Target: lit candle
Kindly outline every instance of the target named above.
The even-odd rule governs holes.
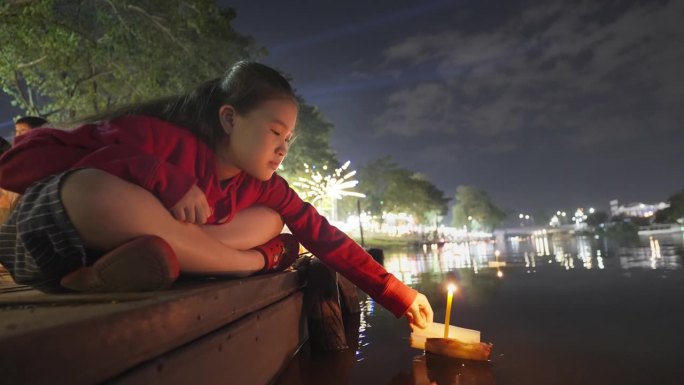
[[[451,308],[452,307],[453,293],[457,290],[457,286],[453,284],[449,284],[448,289],[448,293],[446,309],[444,336],[444,338],[448,338],[450,322]]]

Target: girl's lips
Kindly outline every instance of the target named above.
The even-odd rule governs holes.
[[[269,162],[268,165],[271,169],[275,170],[279,167],[279,163],[277,162]]]

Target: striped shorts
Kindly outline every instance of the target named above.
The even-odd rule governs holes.
[[[86,265],[87,260],[86,251],[76,230],[67,215],[60,199],[60,186],[63,179],[73,170],[53,175],[31,185],[21,197],[5,222],[0,227],[0,262],[10,273],[17,283],[29,285],[47,292],[60,291],[59,281],[61,277],[81,266]]]

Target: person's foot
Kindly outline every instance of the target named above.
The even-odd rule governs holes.
[[[268,242],[253,249],[258,251],[264,256],[265,266],[260,272],[272,272],[281,271],[292,265],[298,257],[299,249],[299,244],[295,237],[291,234],[283,233],[277,236]]]
[[[143,236],[127,242],[110,251],[97,260],[92,266],[82,267],[62,277],[60,283],[64,288],[84,292],[137,292],[161,290],[170,287],[179,275],[179,266],[176,255],[170,245],[160,237],[154,236]]]

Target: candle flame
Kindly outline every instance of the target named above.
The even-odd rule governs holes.
[[[503,272],[500,270],[497,271],[497,276],[500,278],[504,277],[503,276]]]
[[[458,290],[458,287],[454,284],[449,284],[447,288],[449,293],[452,293]]]

